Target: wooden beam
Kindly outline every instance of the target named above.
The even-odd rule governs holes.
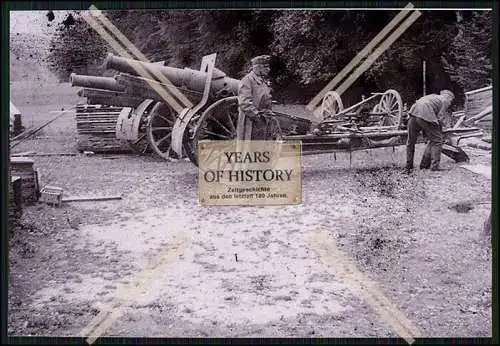
[[[58,156],[76,156],[79,154],[75,153],[31,153],[27,152],[29,153],[23,153],[11,154],[11,157],[24,157],[22,156],[29,157],[39,157]]]
[[[75,107],[70,108],[70,109],[59,112],[59,114],[42,125],[37,128],[26,131],[11,139],[11,142],[17,140],[17,142],[11,144],[11,148],[13,148],[19,144],[26,139],[35,134],[48,125],[61,117],[65,114],[69,112],[74,110]]]
[[[116,195],[118,196],[112,196],[92,197],[72,197],[64,198],[63,197],[62,202],[73,202],[92,201],[100,201],[117,200],[121,200],[123,196],[119,195]]]

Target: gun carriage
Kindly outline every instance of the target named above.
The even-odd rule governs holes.
[[[95,114],[95,107],[112,107],[113,114],[100,114],[107,117],[104,122],[109,132],[113,132],[118,139],[126,140],[135,151],[142,153],[153,151],[164,159],[187,156],[197,166],[197,143],[204,140],[226,140],[235,139],[238,114],[237,92],[239,80],[229,77],[215,66],[216,54],[205,56],[202,61],[200,70],[174,68],[158,63],[148,63],[109,54],[104,63],[105,68],[120,71],[113,77],[100,77],[71,75],[71,86],[83,87],[78,94],[87,98],[87,106],[77,108],[77,120],[89,114]],[[326,92],[320,107],[313,113],[303,107],[294,115],[277,107],[273,111],[279,124],[279,131],[272,136],[274,140],[298,140],[302,142],[302,154],[307,155],[405,145],[407,134],[405,127],[407,112],[399,93],[393,89],[380,93],[374,93],[351,106],[345,108],[339,95],[334,91]],[[462,137],[481,135],[478,128],[456,128],[445,130],[448,140],[442,152],[458,162],[468,161],[468,156],[457,146]]]

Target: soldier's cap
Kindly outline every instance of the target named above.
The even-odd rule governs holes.
[[[251,59],[251,62],[253,66],[258,65],[269,65],[270,57],[269,55],[259,55],[261,56],[257,56]]]
[[[440,93],[440,95],[447,96],[453,99],[455,98],[454,94],[449,90],[441,90]]]

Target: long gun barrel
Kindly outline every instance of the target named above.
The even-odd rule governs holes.
[[[125,91],[125,86],[121,85],[112,77],[104,77],[84,75],[78,75],[73,72],[70,76],[70,80],[71,86],[77,86],[81,87],[97,89],[101,89],[120,92]]]
[[[171,84],[177,87],[184,87],[191,90],[202,93],[205,87],[206,73],[202,71],[195,70],[188,68],[181,69],[167,66],[163,66],[153,63],[148,63],[132,59],[123,58],[109,53],[104,63],[105,69],[114,69],[121,72],[131,74],[136,76],[141,75],[136,69],[143,69],[159,82],[163,81],[159,78],[154,76],[161,73]],[[212,79],[211,91],[214,95],[223,92],[235,95],[237,94],[239,81],[238,79],[227,77],[225,73],[215,68]],[[141,76],[144,77],[151,78],[146,76]]]

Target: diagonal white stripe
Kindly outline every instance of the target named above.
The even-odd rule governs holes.
[[[90,345],[98,338],[123,314],[123,309],[134,301],[139,296],[147,292],[151,285],[161,274],[165,272],[166,268],[175,261],[178,257],[190,244],[190,239],[183,234],[179,234],[179,237],[173,235],[173,241],[163,248],[161,252],[131,281],[128,287],[122,286],[117,292],[112,302],[108,304],[80,331],[79,335],[86,338],[86,342]]]
[[[328,83],[321,91],[321,92],[314,97],[306,107],[307,109],[312,110],[322,99],[326,93],[334,88],[338,83],[344,79],[346,75],[356,67],[362,59],[366,57],[372,50],[389,32],[393,30],[395,26],[405,18],[414,6],[414,5],[410,3],[402,10],[385,26],[383,30],[378,33],[357,55],[352,61],[348,64],[335,76],[333,80]]]
[[[414,341],[414,337],[419,337],[421,334],[418,328],[408,319],[404,315],[385,295],[376,288],[376,284],[362,273],[351,259],[335,245],[335,242],[327,236],[324,232],[316,231],[306,240],[318,254],[323,262],[328,266],[335,270],[336,274],[340,275],[350,288],[363,298],[363,299],[375,312],[379,314],[386,323],[393,328],[396,333],[403,338],[411,345]]]
[[[127,47],[133,55],[143,62],[149,63],[149,61],[145,55],[141,53],[139,49],[135,47],[131,41],[124,35],[120,32],[118,28],[112,24],[102,12],[93,5],[89,7],[91,15],[92,15],[99,19],[110,32],[113,33],[123,46]],[[174,87],[175,88],[170,88],[172,93],[182,102],[185,107],[192,107],[193,105],[189,99],[187,99],[181,91]],[[152,70],[151,73],[159,80],[163,83],[173,85],[164,74],[158,71]]]
[[[141,65],[136,63],[131,63],[131,67],[135,69],[139,75],[143,76],[151,87],[153,89],[171,106],[172,106],[177,113],[181,112],[183,108],[173,97],[168,94],[167,89],[160,86],[154,83],[154,79]],[[104,29],[101,25],[94,20],[88,13],[84,12],[82,16],[90,26],[100,34],[106,42],[121,55],[127,58],[131,59],[130,54],[113,39]]]
[[[336,90],[339,95],[340,95],[349,87],[355,82],[355,80],[371,66],[379,56],[383,54],[406,30],[409,26],[419,18],[422,13],[419,11],[415,11],[379,46],[372,55],[371,55],[356,69],[354,73],[349,76]]]

